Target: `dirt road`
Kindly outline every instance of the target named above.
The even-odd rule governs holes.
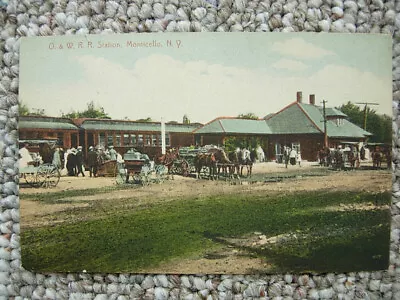
[[[262,163],[254,165],[253,176],[262,179],[254,183],[233,181],[233,182],[201,180],[176,175],[168,180],[161,184],[153,184],[143,187],[136,185],[129,186],[122,190],[114,190],[117,186],[115,178],[62,177],[57,187],[49,189],[24,187],[20,187],[22,226],[30,226],[45,225],[50,220],[62,222],[61,216],[55,213],[73,211],[76,215],[76,209],[92,206],[94,200],[97,205],[108,207],[112,203],[112,210],[117,210],[120,205],[126,205],[128,200],[131,206],[138,206],[148,203],[154,203],[186,198],[194,196],[204,196],[216,194],[234,194],[239,195],[249,193],[287,193],[299,191],[311,191],[323,189],[338,190],[350,190],[370,192],[389,191],[391,187],[391,174],[388,170],[375,171],[371,170],[365,171],[345,171],[329,172],[325,175],[317,176],[320,169],[311,163],[305,164],[301,167],[291,165],[287,170],[284,165],[273,163]],[[103,188],[103,192],[84,196],[79,194],[65,199],[59,195],[55,202],[49,203],[24,198],[24,194],[36,194],[60,192],[65,192],[96,188]],[[288,173],[292,174],[292,178],[286,178],[281,181],[275,182],[264,181],[260,175],[280,174],[284,175]],[[307,172],[313,172],[314,176],[306,176]],[[111,187],[108,192],[106,187]]]

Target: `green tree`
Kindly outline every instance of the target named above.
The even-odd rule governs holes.
[[[392,137],[392,121],[390,117],[386,115],[377,114],[376,111],[368,107],[367,106],[366,117],[366,130],[374,135],[369,138],[369,142],[391,143]],[[362,128],[364,127],[364,109],[350,102],[349,102],[337,108],[347,115],[349,121],[358,126]]]
[[[93,101],[90,101],[87,105],[87,109],[83,111],[73,111],[67,114],[62,113],[62,117],[73,118],[90,118],[107,119],[111,119],[111,117],[105,112],[103,107],[96,107]]]
[[[232,136],[234,137],[227,137],[225,140],[224,146],[227,152],[233,151],[237,148],[241,148],[253,149],[257,147],[258,145],[262,145],[262,139],[258,137],[251,136],[245,137],[240,136],[236,137]],[[253,113],[247,113],[243,114],[240,114],[236,117],[242,119],[257,120],[260,118],[259,117]]]
[[[24,105],[21,101],[19,104],[19,115],[22,116],[26,116],[30,114],[30,112],[29,108],[25,103]]]
[[[46,116],[45,111],[44,109],[40,109],[34,108],[30,109],[27,105],[22,102],[20,102],[19,105],[19,116],[29,116],[27,115],[34,116]]]
[[[244,114],[240,114],[239,113],[238,118],[245,119],[251,119],[255,120],[259,119],[259,117],[253,113],[248,113]]]

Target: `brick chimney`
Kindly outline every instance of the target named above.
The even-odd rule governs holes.
[[[302,92],[300,91],[298,91],[296,95],[296,98],[298,103],[302,103]]]
[[[309,97],[309,104],[314,105],[315,105],[315,94],[310,94]]]

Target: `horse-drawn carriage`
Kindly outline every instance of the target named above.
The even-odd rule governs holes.
[[[148,185],[153,182],[156,183],[161,183],[165,180],[167,171],[164,165],[160,164],[155,164],[151,161],[147,155],[136,151],[134,149],[130,149],[123,157],[124,163],[117,163],[117,169],[116,180],[117,184],[128,183],[135,183],[143,185],[143,186]]]
[[[344,143],[336,148],[326,148],[319,151],[319,157],[320,165],[323,166],[331,167],[336,170],[341,170],[358,168],[360,161],[359,152],[356,147],[356,143]]]
[[[207,153],[207,150],[203,148],[181,147],[178,151],[178,156],[174,161],[172,169],[172,173],[174,174],[178,174],[183,176],[187,176],[192,173],[195,173],[196,171],[195,161],[197,156],[201,153]]]
[[[27,184],[31,186],[36,188],[40,187],[44,187],[48,188],[57,186],[60,180],[61,175],[58,167],[52,164],[47,157],[45,161],[39,152],[26,152],[26,155],[30,156],[31,160],[26,163],[20,166],[19,170],[19,174],[20,178],[24,178]],[[47,154],[51,157],[53,156],[56,145],[56,141],[50,140],[51,141],[45,140],[24,140],[19,143],[27,143],[36,146],[40,148],[40,150],[45,149]],[[26,148],[24,151],[28,151]]]
[[[243,175],[243,168],[247,167],[247,176],[251,176],[252,162],[249,156],[249,151],[245,152],[244,150],[235,150],[227,154],[223,148],[212,145],[208,145],[200,148],[185,147],[181,147],[171,169],[171,172],[185,176],[195,173],[197,178],[206,177],[213,179],[220,177],[224,177],[229,178],[238,177]]]

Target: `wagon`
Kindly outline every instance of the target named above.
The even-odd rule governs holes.
[[[32,160],[26,167],[19,167],[19,177],[24,179],[28,185],[36,188],[40,187],[44,187],[48,188],[57,186],[60,180],[61,175],[59,169],[54,165],[50,163],[43,163],[42,159],[38,154],[34,152],[29,152]],[[55,145],[56,141],[52,140],[20,140],[20,143],[28,143],[36,146],[40,144],[46,145],[50,151],[50,157],[52,157],[54,152],[53,149]]]
[[[116,160],[107,160],[105,161],[99,165],[97,173],[97,176],[111,177],[115,177],[117,173],[118,169],[117,162]]]
[[[143,186],[148,185],[152,182],[159,183],[163,182],[165,178],[166,174],[166,169],[164,165],[154,165],[154,163],[150,161],[147,155],[137,152],[130,150],[124,156],[124,163],[118,164],[118,171],[116,176],[116,180],[117,184],[128,183],[137,183],[143,185]]]
[[[197,155],[200,153],[206,152],[207,150],[200,148],[195,149],[190,147],[181,147],[179,150],[179,154],[178,158],[174,161],[171,172],[174,174],[178,174],[184,176],[188,176],[192,173],[196,173],[196,167],[195,169],[194,161]]]
[[[33,187],[44,187],[48,188],[57,186],[61,176],[59,169],[52,164],[41,164],[37,166],[33,165],[30,165],[27,167],[20,168],[20,177],[23,177],[28,184]]]

